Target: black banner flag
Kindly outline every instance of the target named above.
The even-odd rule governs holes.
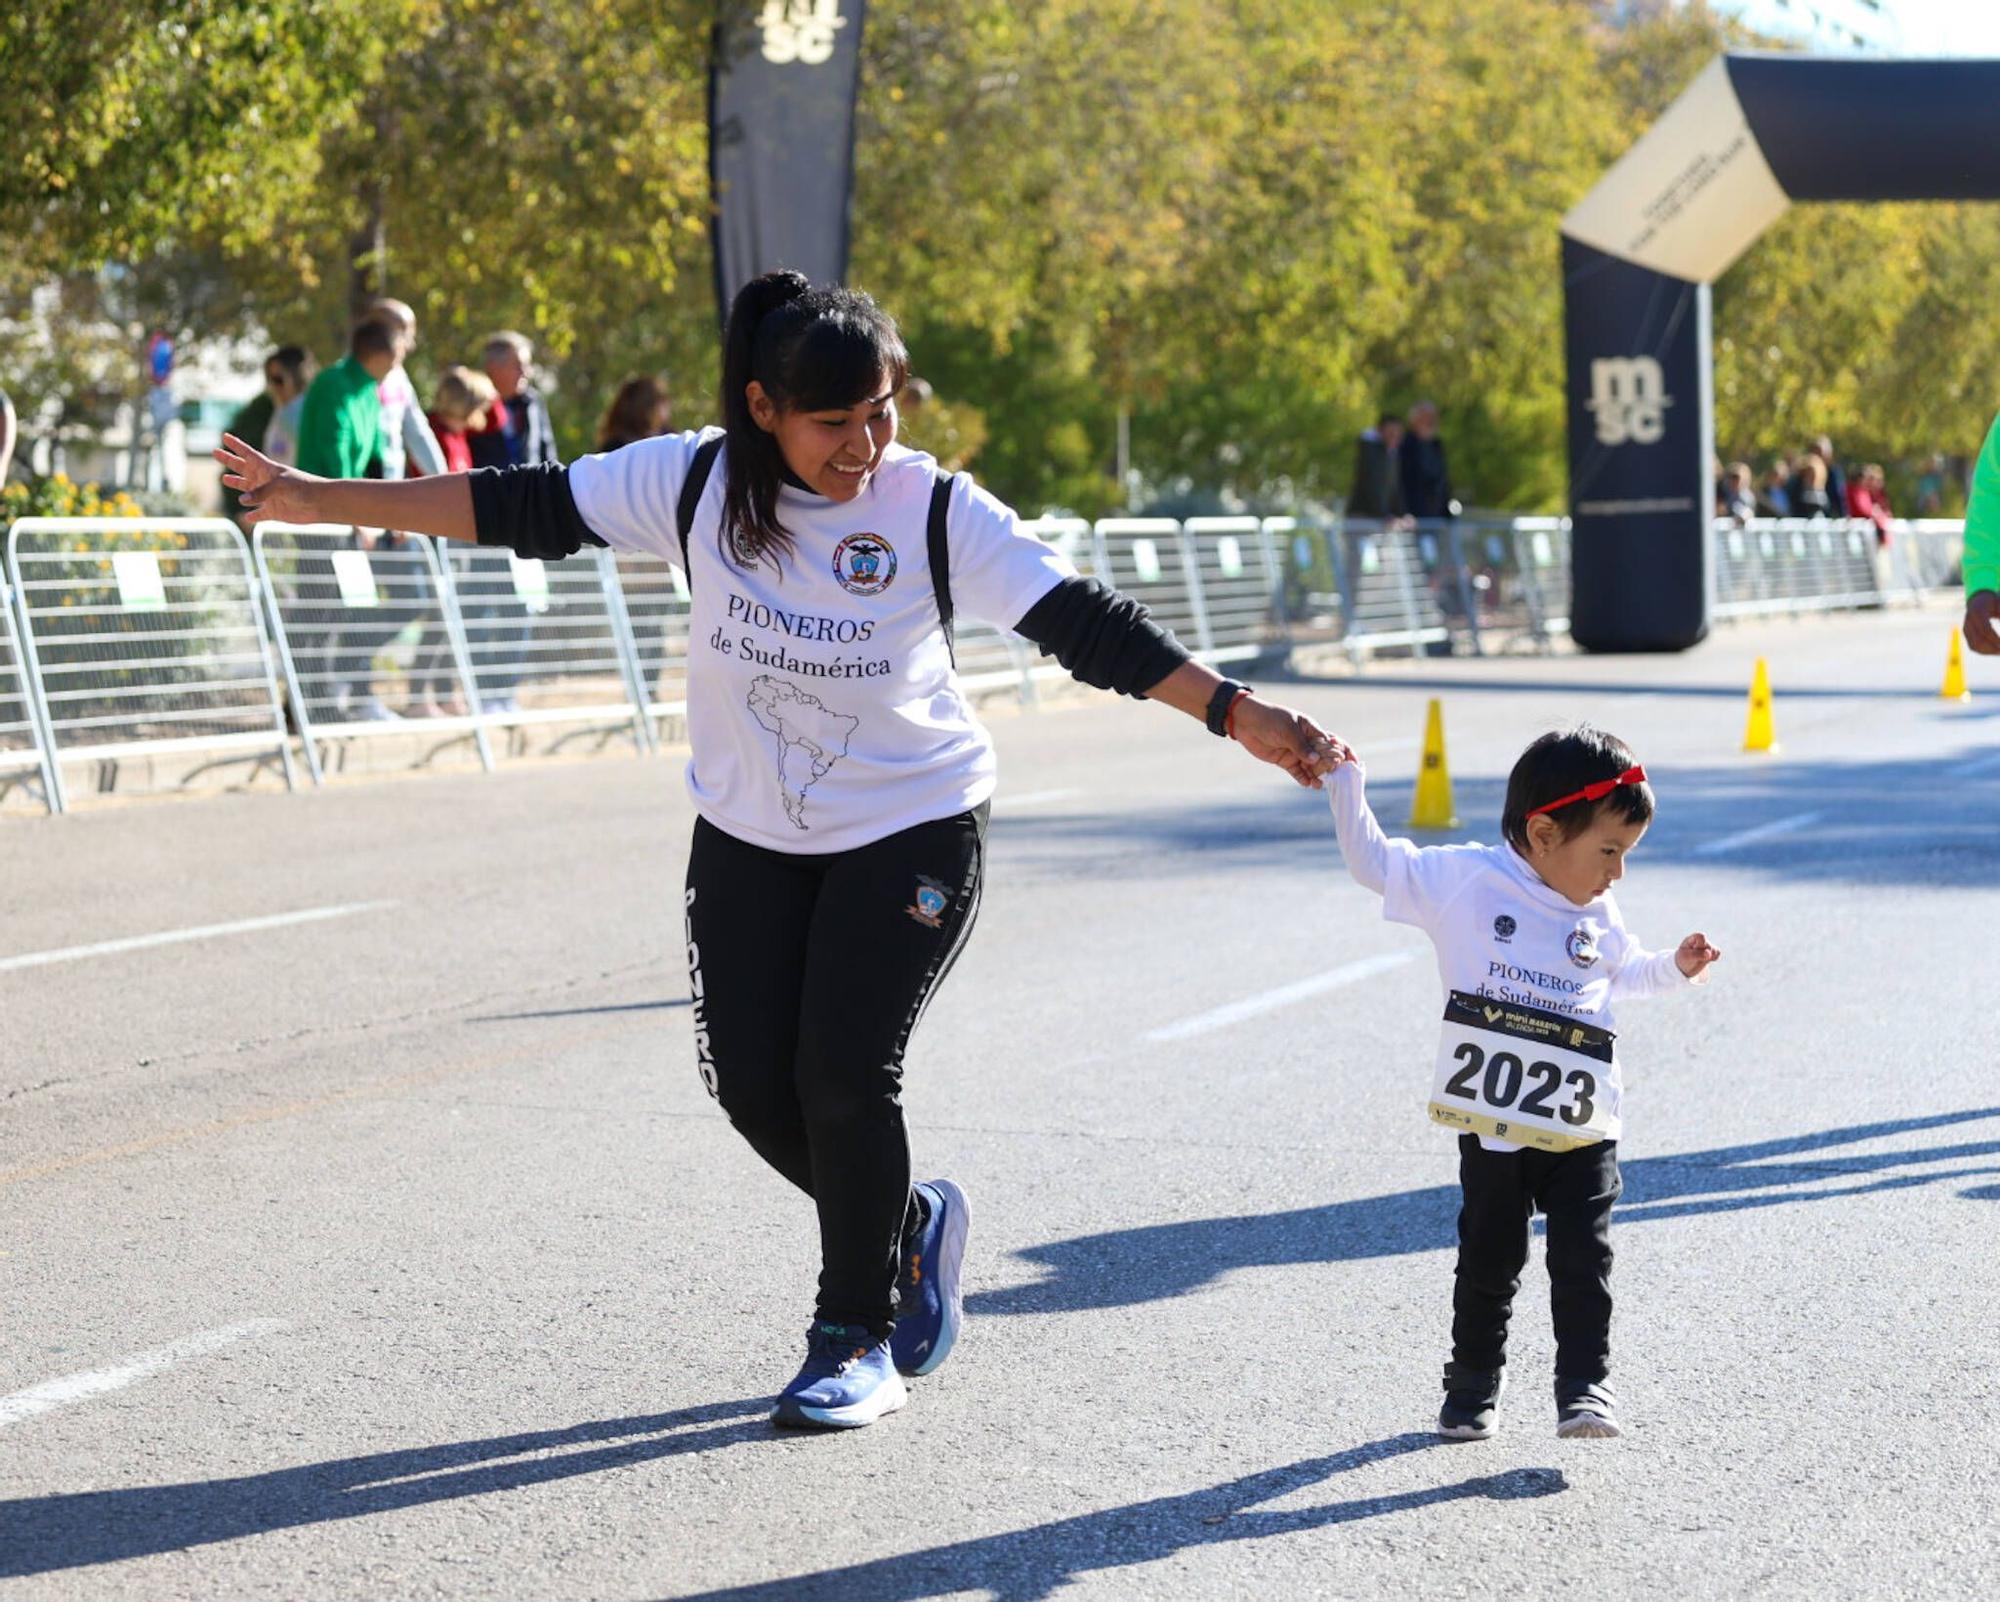
[[[781,267],[797,268],[817,284],[843,282],[848,260],[855,110],[865,0],[725,0],[715,32],[710,79],[710,158],[716,286],[723,317],[737,289],[760,273]]]

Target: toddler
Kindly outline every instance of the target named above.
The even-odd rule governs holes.
[[[1351,876],[1384,898],[1384,918],[1421,928],[1434,944],[1445,995],[1441,1045],[1430,1103],[1431,1118],[1459,1131],[1461,1208],[1452,1341],[1438,1432],[1459,1440],[1491,1437],[1504,1378],[1506,1332],[1537,1209],[1544,1213],[1557,1350],[1555,1392],[1560,1437],[1607,1438],[1622,1434],[1608,1380],[1610,1213],[1618,1194],[1621,1080],[1615,1044],[1615,1004],[1697,982],[1720,954],[1703,933],[1690,934],[1674,951],[1649,953],[1626,931],[1611,891],[1655,811],[1646,775],[1623,742],[1589,726],[1539,737],[1510,773],[1502,820],[1503,844],[1424,847],[1384,836],[1366,801],[1362,764],[1343,748],[1327,784],[1338,837]]]

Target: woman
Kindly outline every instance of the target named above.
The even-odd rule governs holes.
[[[1166,702],[1315,788],[1336,754],[1321,729],[1199,665],[1132,600],[1084,579],[966,476],[938,478],[929,457],[896,446],[895,396],[909,363],[895,324],[865,295],[774,272],[737,294],[725,336],[722,431],[662,436],[562,467],[528,467],[398,485],[326,482],[279,468],[232,440],[217,455],[256,517],[394,524],[552,560],[595,542],[683,562],[692,591],[687,780],[697,813],[684,901],[699,1072],[741,1135],[818,1206],[823,1265],[805,1364],[773,1408],[777,1423],[805,1427],[862,1426],[905,1402],[901,1375],[933,1372],[957,1338],[966,1199],[949,1180],[913,1185],[899,1092],[907,1039],[968,935],[979,900],[995,753],[953,677],[949,610],[1010,623],[1088,683]],[[868,983],[854,983],[855,951],[868,952]]]
[[[469,434],[485,429],[491,408],[499,402],[496,389],[484,373],[456,363],[445,368],[439,377],[433,404],[426,416],[439,442],[447,473],[469,472],[473,466]]]
[[[598,425],[594,448],[601,453],[665,433],[671,422],[671,401],[665,386],[656,378],[642,376],[627,379],[615,393]]]

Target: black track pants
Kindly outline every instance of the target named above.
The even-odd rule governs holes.
[[[1546,1215],[1547,1257],[1559,1377],[1596,1381],[1608,1378],[1611,1248],[1608,1231],[1612,1208],[1623,1187],[1614,1142],[1608,1140],[1558,1154],[1529,1148],[1511,1152],[1486,1151],[1473,1134],[1459,1136],[1462,1203],[1454,1301],[1453,1361],[1482,1372],[1503,1366],[1510,1311],[1529,1252],[1531,1218],[1538,1209]]]
[[[981,890],[987,807],[918,826],[843,853],[809,856],[780,853],[739,841],[702,819],[695,824],[686,889],[687,936],[699,1071],[733,1124],[763,1159],[817,1202],[823,1253],[816,1317],[889,1332],[902,1236],[915,1219],[909,1150],[900,1097],[904,1053],[922,1012],[971,932]]]

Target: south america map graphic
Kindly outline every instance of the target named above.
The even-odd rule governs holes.
[[[848,753],[848,743],[861,719],[828,710],[819,699],[788,682],[762,674],[753,681],[746,702],[759,724],[778,738],[778,782],[787,816],[799,830],[809,829],[803,815],[808,790],[828,773],[834,762]]]

